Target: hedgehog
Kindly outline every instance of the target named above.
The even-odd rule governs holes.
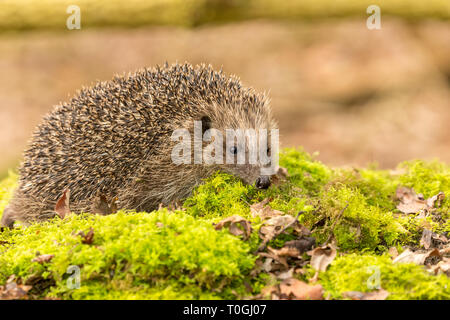
[[[161,205],[168,205],[189,196],[194,188],[213,173],[221,171],[235,176],[247,184],[254,184],[257,188],[264,189],[270,186],[270,175],[261,175],[261,167],[268,164],[231,163],[173,163],[172,150],[177,142],[172,139],[173,131],[182,128],[193,134],[195,122],[202,124],[202,134],[212,128],[221,132],[227,129],[252,128],[276,129],[277,125],[272,115],[269,101],[266,93],[257,93],[252,87],[244,87],[238,77],[214,70],[211,65],[172,64],[141,69],[133,73],[114,76],[111,81],[99,82],[90,87],[82,87],[69,102],[61,103],[45,116],[34,132],[25,152],[19,170],[18,186],[2,217],[1,225],[11,227],[16,220],[27,223],[48,219],[55,216],[55,205],[66,190],[70,190],[70,211],[76,213],[91,212],[93,203],[99,195],[107,199],[114,199],[118,209],[151,212]],[[222,151],[235,154],[248,151],[245,147],[235,145]]]

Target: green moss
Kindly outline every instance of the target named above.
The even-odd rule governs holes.
[[[196,299],[209,300],[213,300],[222,298],[219,294],[209,291],[202,290],[202,288],[193,286],[180,286],[176,281],[166,282],[156,285],[150,285],[144,281],[132,283],[125,281],[116,281],[115,280],[105,283],[94,281],[90,282],[78,289],[73,291],[71,298],[78,300],[192,300]]]
[[[399,165],[399,168],[407,171],[404,174],[400,175],[399,180],[402,185],[413,188],[418,193],[422,193],[425,198],[428,198],[435,195],[441,191],[446,194],[450,194],[450,167],[436,160],[431,162],[427,162],[420,160],[406,161]]]
[[[1,247],[0,264],[0,282],[4,282],[9,275],[13,274],[26,280],[30,276],[47,278],[51,276],[57,283],[50,293],[67,298],[79,295],[85,297],[92,289],[95,296],[108,293],[99,293],[97,288],[100,283],[106,287],[115,285],[111,280],[120,281],[128,293],[134,287],[133,282],[138,281],[153,284],[146,292],[153,292],[151,288],[171,284],[175,291],[181,288],[183,293],[202,297],[201,291],[210,291],[214,288],[227,288],[216,293],[215,297],[231,297],[231,288],[241,292],[244,275],[253,267],[254,257],[248,254],[250,246],[224,231],[216,231],[208,220],[198,220],[181,212],[170,212],[162,210],[151,213],[128,213],[120,212],[114,215],[106,216],[87,215],[73,216],[64,220],[55,219],[51,221],[33,225],[25,229],[21,228],[3,232],[0,241],[8,242]],[[81,285],[87,287],[81,291],[70,290],[66,287],[67,268],[72,265],[79,266],[81,270]],[[80,231],[86,231],[92,227],[95,234],[93,244],[83,244],[80,236],[74,235]],[[41,264],[31,260],[38,254],[53,254],[54,258],[48,263]]]
[[[446,218],[450,217],[448,214],[450,210],[450,166],[447,165],[436,160],[431,162],[427,162],[420,160],[418,160],[404,162],[398,166],[399,168],[407,171],[399,177],[400,184],[414,189],[417,193],[422,193],[425,199],[433,196],[440,192],[444,192],[446,198],[442,205],[442,212],[446,213]]]
[[[183,204],[188,214],[196,217],[215,218],[236,215],[246,217],[250,214],[249,203],[257,194],[257,189],[251,186],[246,186],[236,178],[227,174],[220,172],[205,180],[205,182],[194,190],[192,196],[187,199]]]
[[[263,272],[254,277],[251,272],[255,265],[256,256],[252,254],[262,242],[257,233],[263,222],[250,214],[250,205],[268,198],[272,208],[294,216],[303,210],[298,220],[312,231],[318,245],[331,236],[335,237],[340,255],[320,280],[332,298],[340,299],[344,291],[367,291],[368,266],[379,266],[381,271],[381,286],[392,294],[389,298],[408,299],[449,299],[448,277],[428,275],[420,266],[400,264],[393,265],[384,252],[391,246],[418,245],[425,225],[437,233],[450,232],[449,212],[450,178],[450,166],[437,162],[412,161],[402,163],[395,172],[380,170],[373,166],[363,169],[329,168],[301,149],[285,149],[280,155],[280,166],[287,168],[289,175],[286,181],[262,191],[244,184],[237,178],[219,172],[204,181],[183,204],[183,211],[170,212],[164,209],[150,213],[121,212],[107,217],[85,214],[62,220],[58,219],[0,232],[0,286],[12,273],[24,281],[32,281],[34,288],[31,297],[53,297],[72,299],[234,299],[258,293],[271,278]],[[427,198],[443,191],[447,197],[443,204],[434,214],[420,219],[417,214],[402,215],[396,208],[395,190],[399,186],[412,187]],[[247,242],[225,230],[216,231],[212,224],[232,215],[240,215],[251,222],[253,231]],[[0,214],[6,205],[16,184],[17,175],[11,175],[0,183]],[[72,265],[80,267],[81,289],[71,289],[66,286],[69,276],[66,269]],[[269,242],[271,247],[282,247],[286,241],[293,239],[294,235],[286,233]],[[93,244],[85,244],[77,233],[94,229]],[[53,260],[41,264],[31,260],[40,254],[53,254]],[[306,268],[305,279],[313,275]],[[253,293],[247,291],[249,283]]]
[[[400,182],[392,176],[387,170],[377,170],[375,166],[371,168],[363,169],[335,169],[334,172],[333,183],[347,186],[348,187],[359,191],[364,197],[368,205],[380,207],[386,210],[390,211],[395,209],[394,198],[395,192]]]
[[[422,266],[401,263],[393,264],[389,256],[385,254],[380,256],[368,254],[349,254],[335,259],[325,273],[320,275],[320,282],[326,291],[325,296],[329,294],[331,298],[338,299],[343,299],[343,292],[350,291],[355,291],[366,292],[373,291],[376,284],[390,293],[388,299],[450,299],[450,278],[444,275],[440,275],[436,276],[428,274]],[[377,274],[379,274],[379,282],[377,282]]]
[[[313,159],[313,157],[299,148],[298,149],[288,148],[283,151],[280,155],[279,164],[288,170],[290,176],[289,181],[297,188],[300,193],[308,195],[314,195],[320,192],[321,188],[331,179],[332,170],[320,162]]]
[[[334,228],[333,232],[336,238],[338,247],[342,250],[349,250],[353,249],[368,250],[383,249],[379,246],[391,247],[398,240],[400,236],[406,232],[400,223],[396,220],[391,212],[383,210],[382,208],[369,204],[368,200],[359,189],[342,185],[331,187],[323,193],[320,204],[322,213],[329,222],[324,228],[316,233],[319,242],[324,241],[329,235],[330,230],[334,223]]]

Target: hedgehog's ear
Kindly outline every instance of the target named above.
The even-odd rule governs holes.
[[[207,130],[211,129],[211,120],[208,116],[204,116],[200,118],[202,125],[202,134],[204,134]]]

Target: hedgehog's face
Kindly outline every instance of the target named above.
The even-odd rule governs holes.
[[[252,121],[245,117],[239,117],[237,122],[232,124],[231,128],[226,127],[221,123],[228,123],[225,121],[213,121],[216,119],[202,118],[202,124],[207,126],[203,128],[207,143],[206,150],[203,154],[205,163],[215,163],[218,169],[238,177],[247,184],[254,185],[260,189],[266,189],[271,185],[270,176],[275,174],[277,168],[278,142],[278,132],[273,132],[276,126],[269,116],[266,121]],[[214,152],[209,152],[207,148],[213,146],[213,142],[217,143],[214,147]],[[223,163],[217,163],[218,158],[223,159]]]
[[[223,171],[231,174],[238,177],[247,184],[252,185],[260,189],[266,189],[271,185],[270,175],[261,174],[260,168],[258,165],[242,164],[238,164],[234,165],[225,165],[222,169]]]
[[[240,178],[244,182],[248,184],[253,185],[260,189],[266,189],[271,185],[270,177],[273,172],[271,172],[271,148],[267,147],[263,150],[259,150],[252,145],[248,138],[246,143],[240,143],[237,141],[224,146],[224,150],[225,158],[233,159],[234,162],[226,161],[221,169],[226,172],[234,175]],[[261,151],[268,158],[267,162],[260,163],[259,158],[256,162],[251,160],[255,158],[255,149],[258,156]],[[240,158],[246,161],[239,161]]]

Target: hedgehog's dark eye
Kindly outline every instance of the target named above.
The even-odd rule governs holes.
[[[237,153],[237,147],[236,146],[232,146],[230,149],[230,153],[236,155]]]
[[[211,128],[211,120],[208,116],[204,116],[201,118],[202,126],[202,133],[204,134],[205,132]]]

